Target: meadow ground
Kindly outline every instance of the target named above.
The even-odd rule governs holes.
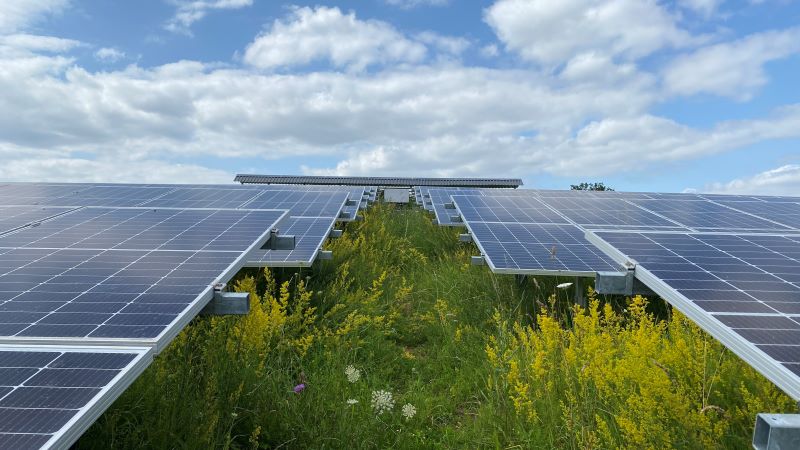
[[[365,213],[365,220],[348,224],[343,236],[327,244],[336,257],[304,272],[245,270],[235,280],[236,289],[253,293],[253,309],[247,317],[198,317],[77,443],[77,448],[163,449],[246,448],[748,448],[756,412],[793,412],[794,402],[722,346],[660,300],[605,298],[589,293],[590,307],[582,310],[570,306],[571,290],[554,287],[569,279],[527,278],[523,283],[468,264],[477,249],[457,241],[458,230],[435,226],[426,212],[377,204]]]

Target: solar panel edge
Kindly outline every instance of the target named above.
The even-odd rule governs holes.
[[[0,351],[41,352],[84,353],[113,353],[136,354],[136,356],[85,405],[56,432],[49,439],[41,448],[46,449],[54,448],[61,449],[70,448],[83,434],[140,375],[150,364],[155,356],[153,347],[133,346],[105,346],[101,347],[65,345],[14,345],[0,344]]]
[[[634,271],[636,278],[685,315],[702,329],[720,342],[786,393],[796,400],[800,400],[800,378],[769,355],[741,337],[731,328],[719,321],[712,313],[703,310],[699,306],[652,273],[644,266],[636,264]],[[621,259],[636,263],[633,259],[629,258],[594,232],[587,231],[586,236],[589,241],[614,260]]]

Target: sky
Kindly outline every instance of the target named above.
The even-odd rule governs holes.
[[[788,0],[680,0],[673,2],[649,0],[373,0],[294,2],[275,0],[1,0],[0,19],[0,181],[49,181],[231,183],[235,173],[353,175],[521,177],[528,188],[566,189],[580,182],[602,182],[619,190],[800,195],[800,2]]]

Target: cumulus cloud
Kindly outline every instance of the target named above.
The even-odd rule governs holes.
[[[262,69],[299,66],[321,61],[330,62],[334,67],[355,70],[362,70],[371,65],[378,64],[410,62],[418,62],[426,56],[426,46],[407,38],[392,26],[384,22],[373,20],[364,21],[357,19],[354,11],[346,14],[337,8],[319,7],[315,8],[303,7],[294,9],[286,20],[276,20],[268,30],[257,37],[247,48],[244,55],[244,60],[247,64]]]
[[[79,41],[55,37],[26,34],[13,34],[9,35],[0,36],[0,46],[18,51],[29,52],[63,53],[82,45]]]
[[[393,6],[397,6],[404,9],[409,9],[424,5],[429,6],[443,6],[449,4],[449,0],[383,0],[388,4]]]
[[[707,93],[742,100],[750,99],[767,81],[767,76],[764,70],[764,63],[800,53],[800,27],[783,30],[776,30],[752,34],[734,41],[721,43],[701,48],[692,53],[678,57],[666,68],[663,75],[666,88],[671,94],[688,95]]]
[[[526,59],[548,65],[557,65],[567,61],[577,54],[589,52],[603,53],[610,57],[633,59],[645,56],[665,47],[679,47],[687,45],[694,40],[688,32],[679,28],[675,17],[655,0],[567,0],[561,1],[539,0],[499,0],[485,10],[485,19],[508,50],[516,52]]]
[[[173,183],[196,183],[199,179],[206,183],[229,183],[232,179],[229,173],[192,164],[171,163],[161,160],[94,159],[88,159],[76,157],[66,157],[64,158],[28,158],[12,159],[0,166],[0,178],[9,181],[24,181],[95,182],[150,183],[166,182]]]
[[[68,4],[70,0],[3,0],[0,4],[0,33],[12,33],[26,28],[47,15],[61,12]]]
[[[749,177],[742,178],[723,183],[713,183],[706,186],[703,191],[708,193],[729,194],[750,194],[773,195],[782,195],[797,196],[800,191],[800,165],[796,164],[789,164],[753,175]]]
[[[99,49],[95,52],[95,58],[101,61],[105,62],[114,63],[126,57],[125,53],[117,49],[113,48],[104,47]]]
[[[171,32],[180,34],[191,35],[191,25],[205,17],[209,12],[214,10],[237,9],[251,6],[254,0],[177,0],[177,10],[175,14],[164,26],[165,29]]]
[[[712,16],[723,2],[723,0],[679,0],[678,3],[681,7],[692,11],[706,18]]]

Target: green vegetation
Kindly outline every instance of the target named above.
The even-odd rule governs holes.
[[[572,190],[579,190],[600,191],[613,191],[615,190],[603,184],[605,183],[599,182],[588,183],[583,181],[582,183],[575,185],[571,185],[570,188]]]
[[[344,236],[328,244],[336,257],[304,273],[245,271],[237,277],[236,288],[254,293],[254,310],[246,317],[197,318],[81,439],[77,448],[555,448],[748,448],[755,413],[792,411],[793,401],[678,313],[671,313],[659,300],[648,306],[646,299],[601,299],[589,290],[590,307],[586,311],[570,307],[571,292],[554,287],[565,279],[529,278],[520,285],[512,276],[497,276],[468,262],[477,249],[458,243],[456,230],[437,227],[422,210],[378,205],[365,213],[365,220],[349,224]],[[377,401],[388,410],[378,415],[371,402],[374,391],[391,391],[393,403],[383,393]],[[417,413],[409,418],[401,413],[405,404],[412,404]]]

